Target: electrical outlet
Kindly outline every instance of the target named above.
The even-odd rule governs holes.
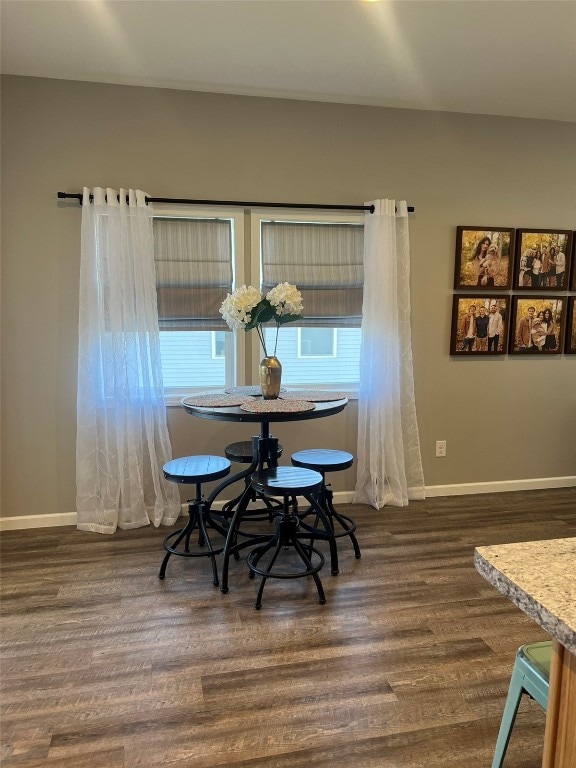
[[[440,440],[442,441],[436,441],[436,457],[446,457],[447,445],[446,441],[444,440]]]

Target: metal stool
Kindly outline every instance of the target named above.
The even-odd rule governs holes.
[[[318,498],[319,503],[327,513],[333,529],[335,538],[340,538],[346,536],[350,537],[357,560],[362,556],[357,539],[355,535],[356,525],[351,518],[338,512],[333,505],[333,492],[325,480],[325,473],[343,470],[353,465],[353,455],[344,451],[329,449],[310,449],[296,452],[291,457],[291,461],[294,466],[311,469],[320,473],[322,477],[322,484]],[[310,509],[305,512],[304,516],[314,511]],[[336,522],[341,530],[335,528]]]
[[[274,496],[282,496],[283,502],[281,510],[275,513],[275,533],[268,541],[252,549],[247,558],[251,579],[256,575],[262,576],[254,608],[260,609],[264,587],[268,578],[289,579],[312,576],[316,585],[320,604],[325,603],[326,599],[318,573],[324,565],[324,555],[310,543],[302,543],[302,539],[311,539],[310,526],[303,530],[301,520],[294,511],[292,500],[295,495],[303,495],[311,506],[315,508],[318,518],[324,526],[324,530],[313,530],[314,537],[326,540],[330,543],[333,573],[337,573],[337,555],[334,537],[330,528],[330,523],[323,509],[318,505],[315,496],[322,484],[322,477],[319,473],[307,469],[288,467],[277,467],[253,473],[251,483],[253,488],[259,493]],[[285,570],[275,566],[278,557],[281,552],[285,553],[290,550],[294,551],[304,565],[304,569]],[[266,558],[266,564],[261,563],[262,558]],[[269,552],[271,557],[265,557]]]
[[[164,539],[163,544],[166,554],[162,562],[159,574],[159,579],[164,579],[168,561],[171,555],[190,557],[210,557],[212,564],[213,582],[216,587],[219,583],[215,554],[222,552],[223,546],[215,551],[212,546],[207,528],[213,528],[225,537],[227,531],[211,517],[209,507],[202,493],[201,483],[220,479],[229,474],[231,465],[228,459],[211,455],[199,455],[175,459],[165,464],[163,468],[164,477],[171,482],[196,485],[196,497],[188,502],[189,519],[185,527],[168,534]],[[198,528],[198,546],[207,548],[203,551],[190,552],[190,539],[192,532]],[[183,540],[184,548],[177,549]]]
[[[506,752],[522,694],[528,694],[546,711],[548,702],[549,683],[552,641],[545,641],[521,646],[517,651],[496,745],[491,768],[501,768]]]

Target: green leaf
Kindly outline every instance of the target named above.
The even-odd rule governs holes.
[[[270,303],[265,299],[262,299],[251,312],[251,321],[245,325],[245,330],[247,331],[253,329],[259,324],[265,323],[274,318],[274,309]]]

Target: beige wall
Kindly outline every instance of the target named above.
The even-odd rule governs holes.
[[[417,209],[411,218],[413,338],[417,406],[426,484],[435,485],[576,475],[576,355],[535,360],[509,356],[485,360],[451,359],[448,353],[456,225],[576,228],[576,128],[574,124],[221,95],[8,76],[2,83],[2,515],[11,516],[74,511],[75,398],[80,230],[80,208],[74,204],[57,204],[56,191],[80,191],[82,186],[138,187],[155,196],[308,202],[359,203],[379,197],[405,199]],[[251,428],[197,420],[170,408],[169,421],[175,455],[198,451],[220,451],[226,441],[247,437]],[[276,430],[287,450],[328,444],[355,452],[356,410],[354,402],[341,415],[302,426],[284,425]],[[354,472],[333,479],[336,490],[353,488]],[[448,457],[434,458],[434,441],[447,439]]]

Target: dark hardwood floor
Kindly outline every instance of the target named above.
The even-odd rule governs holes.
[[[63,528],[5,532],[2,537],[2,763],[5,768],[210,768],[217,766],[256,768],[489,768],[516,646],[546,638],[544,632],[478,575],[473,566],[473,549],[476,545],[576,536],[576,488],[542,491],[429,499],[402,509],[345,508],[356,520],[363,559],[357,561],[348,542],[340,544],[341,574],[322,573],[328,603],[320,605],[311,579],[268,582],[261,612],[253,608],[257,582],[248,579],[244,561],[231,564],[231,590],[226,596],[213,586],[209,561],[172,558],[165,582],[158,579],[165,528],[122,531],[110,537]],[[545,716],[530,699],[521,705],[504,768],[540,767]]]

